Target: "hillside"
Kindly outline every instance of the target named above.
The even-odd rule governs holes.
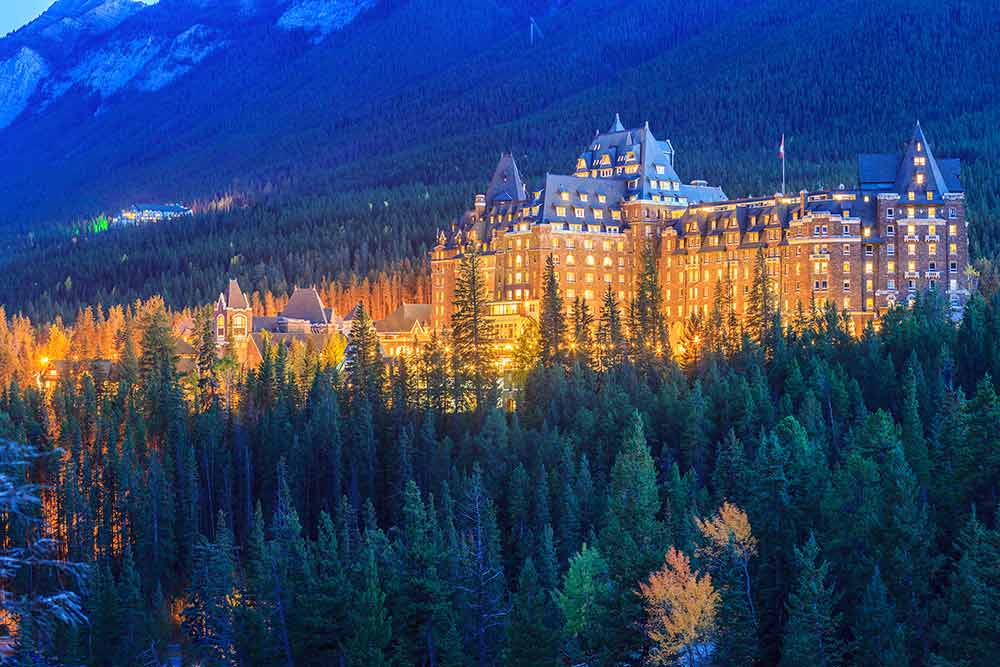
[[[673,140],[681,176],[720,182],[731,196],[772,191],[779,180],[775,149],[779,135],[786,134],[790,188],[851,184],[855,152],[893,150],[919,117],[939,154],[962,157],[970,205],[974,254],[993,255],[1000,244],[997,173],[989,166],[1000,154],[1000,70],[992,55],[1000,48],[1000,19],[979,3],[893,0],[875,7],[858,0],[792,3],[780,0],[713,0],[698,4],[644,0],[462,3],[412,1],[377,3],[337,31],[285,31],[276,24],[287,10],[283,3],[258,3],[248,16],[234,3],[213,3],[211,12],[189,0],[166,0],[125,20],[113,33],[140,30],[155,10],[170,18],[175,32],[197,23],[219,31],[225,43],[158,92],[126,90],[99,100],[78,87],[0,132],[0,216],[17,235],[7,267],[20,278],[0,289],[0,302],[50,316],[55,301],[70,316],[78,303],[129,300],[159,290],[179,305],[197,302],[228,271],[261,290],[300,281],[363,276],[403,260],[418,261],[437,228],[447,224],[485,180],[499,151],[512,148],[529,179],[568,169],[581,144],[617,112],[633,124],[648,119],[657,135]],[[39,241],[69,219],[145,199],[205,199],[223,191],[248,195],[257,205],[174,229]],[[524,17],[536,14],[545,36],[530,46]],[[194,273],[213,285],[191,284]]]

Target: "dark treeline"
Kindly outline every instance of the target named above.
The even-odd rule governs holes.
[[[638,665],[643,664],[984,666],[992,664],[1000,636],[1000,528],[997,524],[1000,404],[992,378],[1000,371],[1000,293],[986,280],[957,325],[948,320],[945,303],[932,292],[853,339],[836,311],[777,315],[761,269],[746,320],[738,324],[723,298],[705,322],[694,322],[678,363],[665,345],[656,275],[645,271],[634,304],[617,304],[609,293],[599,314],[563,301],[549,280],[537,329],[526,333],[498,384],[496,350],[475,254],[463,266],[452,333],[412,359],[385,366],[368,316],[358,316],[344,367],[290,359],[284,347],[266,347],[262,364],[240,377],[230,359],[216,360],[210,318],[199,318],[198,368],[193,382],[177,378],[167,313],[154,301],[120,342],[121,382],[96,386],[88,375],[62,382],[49,396],[13,381],[0,401],[0,434],[57,456],[34,463],[29,478],[46,484],[37,525],[3,524],[5,545],[48,533],[60,539],[63,559],[87,564],[91,574],[78,592],[87,624],[43,624],[30,609],[16,618],[20,664],[130,665],[175,640],[191,662],[206,665]],[[23,575],[6,582],[10,592],[28,596],[60,588],[61,579]],[[514,397],[513,413],[495,406]]]

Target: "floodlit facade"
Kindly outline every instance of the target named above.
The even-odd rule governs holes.
[[[672,143],[656,139],[648,126],[626,130],[617,116],[609,131],[597,134],[579,156],[572,175],[546,175],[540,190],[529,190],[511,154],[502,155],[487,189],[448,232],[441,232],[431,254],[432,289],[431,326],[440,330],[449,326],[457,276],[465,253],[478,251],[503,340],[514,340],[524,326],[519,321],[538,318],[546,257],[552,255],[566,308],[578,297],[585,300],[596,318],[608,286],[622,305],[634,299],[643,250],[655,252],[671,340],[678,340],[689,317],[708,314],[717,288],[728,285],[737,317],[745,314],[757,255],[762,248],[778,305],[786,316],[831,302],[846,314],[855,332],[894,304],[910,302],[918,292],[934,288],[947,294],[957,317],[968,298],[968,235],[958,159],[936,159],[918,123],[903,153],[858,156],[858,188],[732,200],[719,188],[697,179],[684,184],[676,171]]]

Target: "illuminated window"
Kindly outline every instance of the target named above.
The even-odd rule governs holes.
[[[932,218],[936,217],[936,208],[934,207],[929,207],[928,210],[928,217]]]
[[[887,262],[887,271],[890,273],[894,273],[896,269],[894,261],[891,260]]]
[[[910,256],[915,256],[916,254],[916,244],[912,243],[908,243],[910,244],[907,244],[907,254]]]
[[[603,219],[603,213],[604,213],[603,209],[594,209],[593,213],[595,219],[599,220]]]
[[[220,337],[225,337],[225,319],[224,315],[220,314],[217,319],[217,335]]]
[[[957,244],[955,243],[950,243],[949,246],[949,254],[953,254],[951,255],[957,254]]]
[[[907,271],[910,272],[915,272],[916,270],[916,262],[911,260],[907,262]]]
[[[602,194],[598,194],[598,201],[602,203],[606,202],[606,195]]]
[[[574,265],[575,263],[575,258],[572,254],[568,254],[566,258],[566,264],[569,265]]]
[[[915,201],[916,197],[916,195],[914,191],[909,191],[908,194],[908,200],[911,201]]]
[[[850,272],[850,262],[843,262],[843,266],[842,268],[843,272],[847,273]]]
[[[907,226],[907,235],[910,236],[915,236],[916,234],[916,226],[912,224],[911,224]]]
[[[928,201],[933,200],[934,195],[933,191],[927,191],[926,194],[926,198]]]
[[[865,274],[869,274],[873,273],[873,262],[869,261],[865,263]]]
[[[922,173],[917,173],[916,176],[916,183],[919,185],[923,185],[925,181],[925,175]]]
[[[948,233],[953,236],[957,234],[957,225],[953,224],[949,224],[948,229]]]
[[[570,193],[568,191],[564,191],[560,193],[560,197],[562,201],[569,201],[570,197]]]
[[[556,206],[555,209],[556,211],[556,215],[560,217],[565,217],[566,213],[566,207],[560,206]]]
[[[579,207],[575,207],[574,210],[575,217],[580,218],[584,218],[585,214],[585,210],[584,209]]]

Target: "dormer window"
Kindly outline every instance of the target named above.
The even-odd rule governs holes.
[[[569,201],[570,197],[570,193],[567,191],[564,191],[560,192],[560,197],[562,201]]]
[[[606,195],[602,194],[598,194],[598,201],[601,203],[605,203],[606,201]]]
[[[925,166],[926,164],[926,157],[920,156],[918,156],[914,158],[914,165],[917,166]]]
[[[920,185],[923,185],[925,181],[925,175],[922,173],[917,173],[916,176],[916,183]]]
[[[665,172],[665,166],[663,165],[658,165],[660,164],[656,165],[656,173],[661,175],[666,173]]]
[[[934,195],[933,191],[927,191],[926,193],[926,197],[928,201],[929,201],[933,200],[934,196]]]
[[[914,191],[909,191],[908,194],[908,200],[911,201],[915,201],[916,197],[916,195]]]
[[[918,141],[916,145],[916,151],[918,152],[922,152],[922,142]]]
[[[585,214],[585,212],[584,208],[580,207],[575,207],[574,210],[575,217],[580,218],[584,218]]]
[[[584,202],[588,201],[588,194],[584,192],[580,192],[579,195],[579,199]]]

